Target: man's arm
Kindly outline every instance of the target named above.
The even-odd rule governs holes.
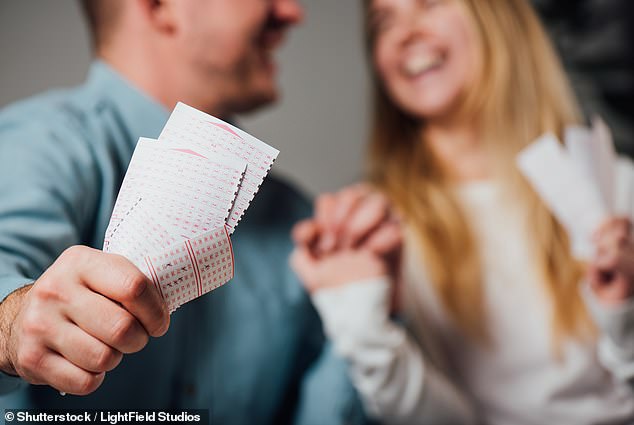
[[[346,360],[335,352],[331,343],[327,341],[320,348],[320,354],[306,371],[303,377],[298,404],[293,424],[298,425],[344,424],[351,425],[363,425],[375,423],[367,415],[358,393],[349,376],[349,366]]]
[[[16,313],[19,307],[20,298],[23,293],[29,290],[31,285],[27,285],[19,289],[8,295],[0,305],[0,353],[4,353],[7,351],[6,340],[3,336],[5,335],[9,336],[11,331],[11,327],[15,319]],[[12,369],[9,364],[0,364],[0,395],[6,394],[18,389],[23,381],[18,377],[12,374],[7,374],[3,371]]]
[[[10,121],[3,116],[0,126],[0,275],[0,370],[37,384],[47,384],[67,393],[84,394],[94,390],[101,382],[104,372],[116,366],[123,354],[140,350],[151,336],[158,336],[166,331],[169,320],[166,308],[153,286],[139,270],[124,258],[81,246],[69,247],[91,240],[98,201],[101,191],[97,168],[90,145],[74,126],[58,124],[64,117],[50,121],[55,125],[46,125],[34,119],[27,121]]]
[[[15,320],[23,298],[26,293],[31,289],[32,285],[28,285],[14,291],[14,292],[8,295],[2,303],[0,303],[0,353],[8,353],[8,341],[11,336],[12,326]],[[10,363],[9,356],[4,355],[0,359],[0,370],[10,374],[15,374],[15,370]]]

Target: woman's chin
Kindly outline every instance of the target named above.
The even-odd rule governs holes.
[[[423,104],[419,103],[404,108],[409,114],[419,120],[432,121],[449,118],[454,110],[451,106],[452,102],[432,103]]]

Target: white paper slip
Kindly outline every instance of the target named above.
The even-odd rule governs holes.
[[[184,148],[171,148],[149,139],[140,139],[135,150],[116,202],[111,221],[106,237],[108,239],[113,229],[124,216],[140,198],[156,206],[161,214],[154,218],[165,228],[178,230],[178,236],[191,237],[218,227],[224,224],[232,207],[240,187],[245,170],[245,162],[236,158],[222,157],[206,158]]]
[[[182,242],[183,238],[178,236],[178,229],[167,229],[161,224],[162,220],[153,218],[160,214],[160,209],[147,200],[139,199],[125,215],[123,219],[116,222],[104,244],[104,251],[122,255],[127,258],[141,270],[144,265],[144,258],[148,253],[161,251],[171,247],[178,242]]]
[[[594,247],[591,241],[593,233],[608,215],[609,210],[602,195],[598,181],[585,167],[576,163],[554,135],[546,134],[525,149],[518,155],[517,162],[519,168],[548,207],[567,230],[572,242],[573,253],[580,258],[589,259],[594,253]]]
[[[614,199],[614,185],[615,187],[614,174],[616,156],[611,135],[609,130],[603,121],[599,118],[594,118],[592,129],[576,126],[566,128],[565,143],[568,152],[573,162],[582,168],[584,173],[589,174],[599,185],[602,198],[603,197],[605,205],[611,210],[615,208]]]
[[[594,117],[592,131],[593,139],[593,147],[596,152],[597,164],[597,172],[599,179],[602,194],[611,212],[615,211],[616,205],[616,199],[615,195],[616,181],[615,173],[617,160],[617,156],[611,132],[605,122],[599,117]]]
[[[233,155],[244,160],[248,163],[241,186],[230,214],[226,222],[233,231],[250,204],[278,155],[279,151],[245,132],[223,121],[188,106],[179,102],[171,115],[159,138],[159,142],[170,145],[187,145],[193,150],[204,154],[211,152],[224,155]]]
[[[565,140],[564,138],[565,147],[572,161],[576,162],[578,166],[581,166],[585,171],[594,173],[595,163],[595,159],[593,158],[592,137],[592,133],[588,128],[579,126],[570,126],[565,129]]]
[[[104,238],[104,251],[125,256],[150,278],[165,301],[171,313],[183,304],[227,283],[234,276],[234,260],[230,236],[263,182],[279,152],[241,130],[199,111],[179,103],[164,130],[159,140],[141,138],[136,147],[116,201],[111,219]]]
[[[211,291],[223,285],[233,278],[234,272],[234,264],[232,248],[227,226],[222,227],[177,244],[161,252],[146,256],[144,260],[145,264],[142,269],[154,283],[159,293],[166,302],[171,313],[183,304]]]

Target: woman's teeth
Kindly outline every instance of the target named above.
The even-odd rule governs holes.
[[[437,55],[416,55],[411,57],[404,62],[404,70],[407,75],[411,77],[415,77],[441,64],[443,59]]]

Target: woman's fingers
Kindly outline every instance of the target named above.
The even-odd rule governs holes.
[[[296,225],[293,231],[293,239],[299,247],[307,248],[313,257],[322,257],[339,251],[360,248],[366,249],[377,255],[388,255],[399,250],[402,243],[400,228],[390,203],[384,195],[365,184],[357,184],[333,194],[329,192],[318,197],[315,203],[315,215],[313,219],[303,221]]]
[[[595,232],[593,236],[593,239],[595,243],[599,244],[606,240],[613,239],[616,237],[629,236],[631,233],[632,228],[631,221],[625,217],[611,217],[603,222]]]
[[[299,277],[307,291],[311,293],[317,289],[317,284],[318,280],[316,274],[317,262],[306,247],[297,246],[291,255],[289,262],[292,269]]]
[[[334,211],[333,224],[335,232],[339,232],[356,209],[373,193],[369,185],[363,184],[356,184],[340,191],[336,196],[337,198],[337,204]]]
[[[597,252],[594,265],[601,270],[605,271],[624,272],[629,276],[634,277],[634,247],[631,236],[631,224],[629,219],[623,218],[612,218],[604,223],[597,232],[595,236],[596,252]]]
[[[622,302],[634,295],[634,246],[632,242],[631,233],[632,228],[630,220],[626,218],[616,217],[608,220],[598,229],[594,236],[597,254],[589,269],[589,278],[591,287],[598,298],[607,305],[614,305]]]
[[[615,306],[625,301],[634,295],[634,287],[626,276],[622,273],[607,271],[601,269],[595,266],[591,266],[589,272],[589,278],[590,286],[597,298],[604,304],[610,306]]]
[[[378,255],[387,256],[399,251],[402,245],[402,233],[400,223],[392,221],[380,226],[375,232],[371,234],[363,244],[362,248],[367,249]]]
[[[320,231],[319,238],[317,245],[317,250],[324,253],[329,252],[335,248],[337,243],[337,238],[335,230],[335,213],[337,205],[337,199],[336,195],[327,193],[318,197],[318,198],[315,204],[315,221],[316,219]]]
[[[368,238],[378,229],[390,219],[390,205],[387,199],[382,195],[378,193],[374,193],[359,202],[354,210],[350,211],[346,220],[340,227],[339,235],[340,241],[340,245],[344,248],[350,248],[355,247]]]
[[[319,236],[319,227],[317,221],[314,219],[307,219],[298,223],[293,227],[292,234],[292,239],[296,245],[306,246],[310,246],[315,243]]]

